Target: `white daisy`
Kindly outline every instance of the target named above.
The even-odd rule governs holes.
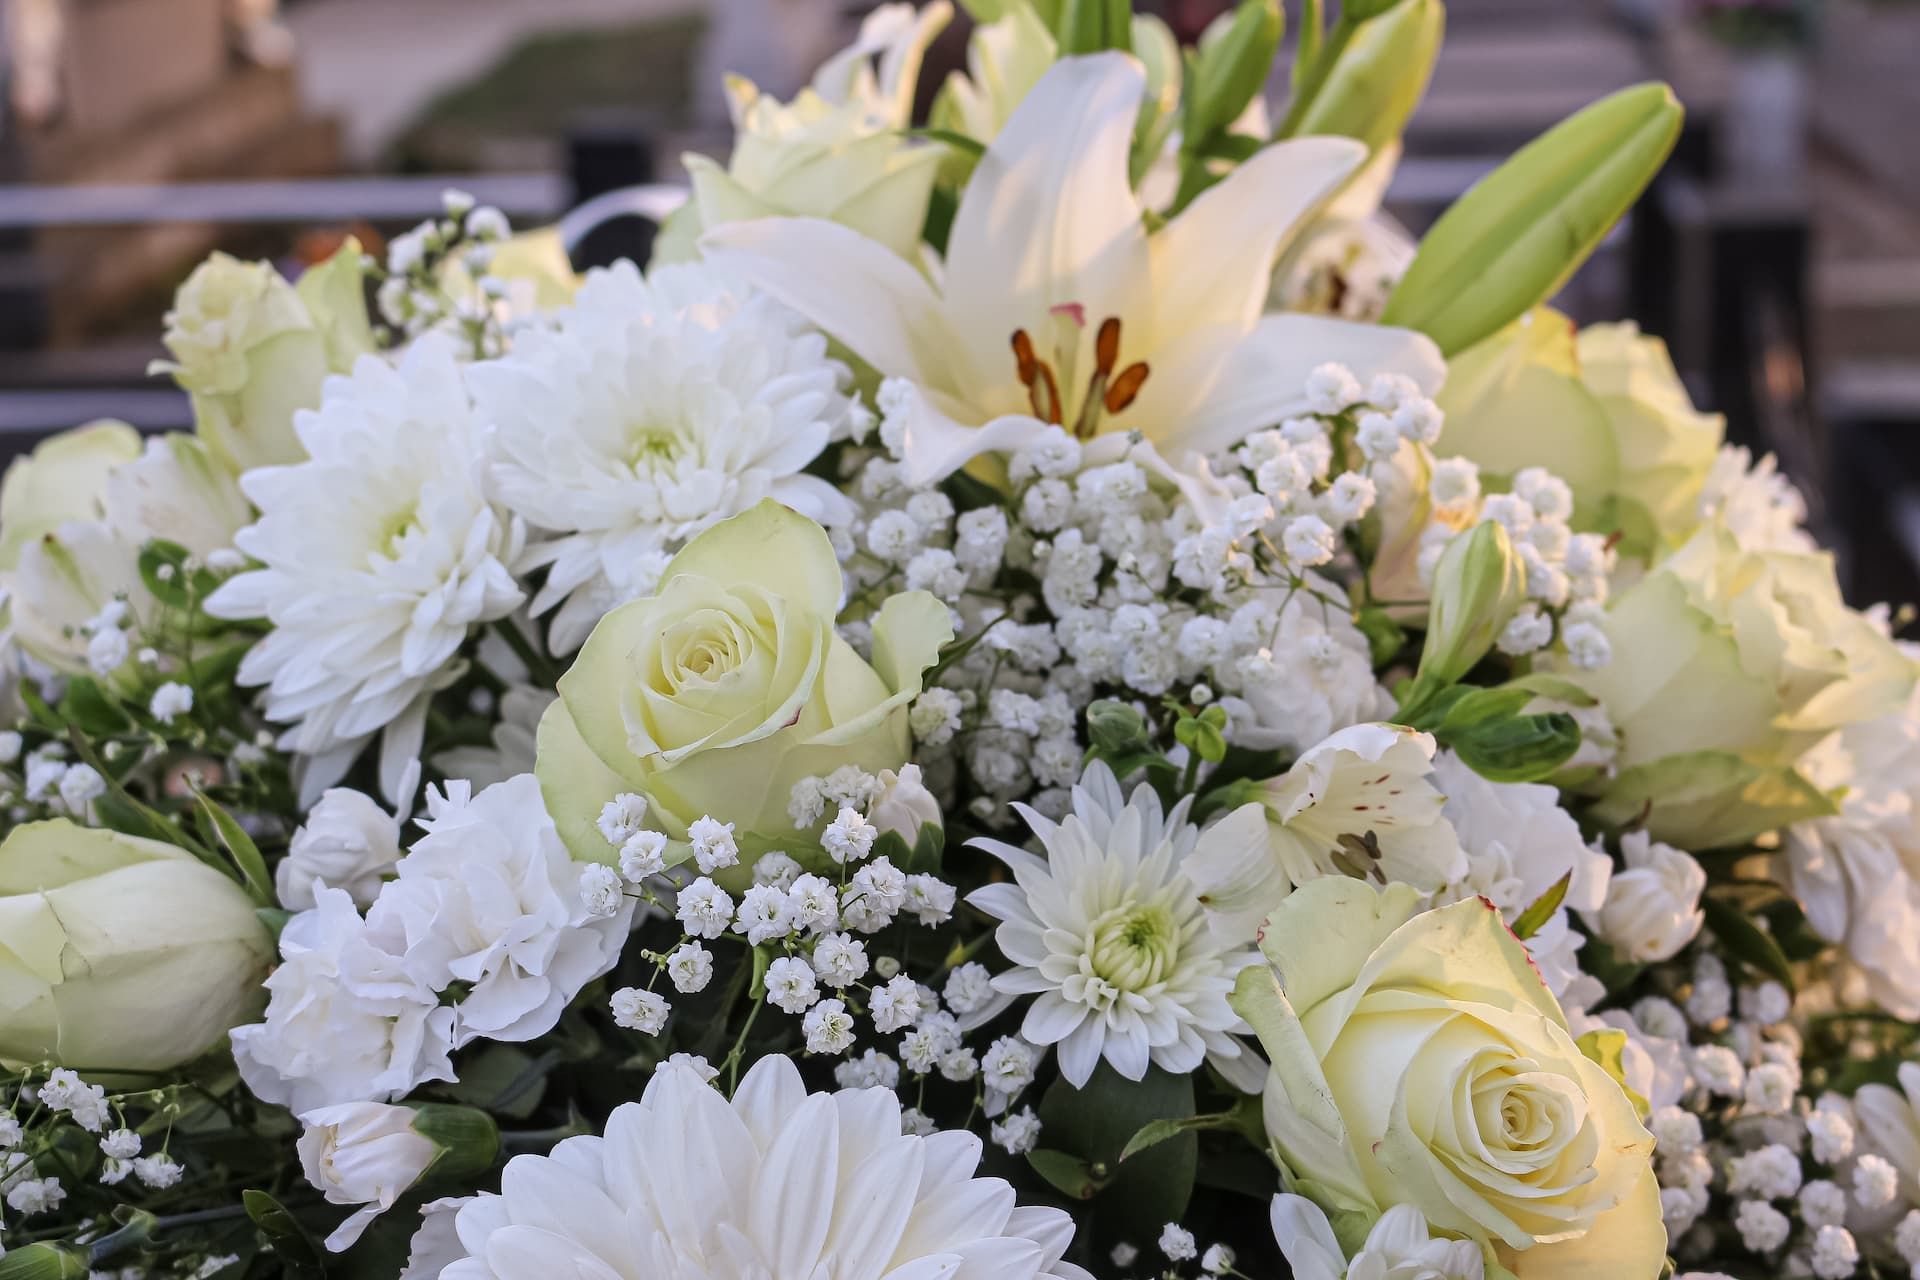
[[[462,1206],[455,1225],[465,1255],[441,1271],[442,1280],[503,1280],[538,1275],[675,1280],[923,1280],[990,1276],[997,1280],[1092,1280],[1084,1270],[1059,1261],[1073,1234],[1073,1219],[1059,1209],[1016,1206],[1012,1188],[999,1179],[973,1177],[982,1149],[979,1138],[961,1131],[903,1136],[900,1100],[883,1088],[808,1094],[793,1061],[777,1054],[757,1062],[729,1103],[690,1066],[670,1062],[655,1073],[640,1101],[615,1108],[603,1137],[566,1138],[546,1156],[524,1155],[508,1162],[500,1193]]]
[[[479,416],[490,425],[491,476],[502,500],[540,533],[519,567],[550,570],[531,608],[538,615],[559,607],[550,636],[556,652],[574,651],[608,609],[652,591],[673,550],[701,530],[770,497],[826,524],[851,518],[849,504],[828,482],[801,472],[834,437],[847,435],[855,406],[841,391],[847,370],[827,356],[827,341],[783,306],[730,285],[706,266],[673,267],[643,279],[631,262],[591,275],[572,308],[556,317],[553,327],[523,333],[509,356],[468,370]]]
[[[1230,945],[1208,930],[1204,912],[1184,869],[1189,856],[1210,837],[1186,821],[1189,799],[1165,814],[1154,791],[1143,784],[1127,799],[1110,769],[1096,761],[1072,791],[1073,811],[1058,825],[1024,805],[1015,805],[1044,848],[1046,858],[985,838],[973,844],[1006,862],[1015,880],[988,885],[970,895],[968,902],[1002,921],[995,940],[1015,967],[994,977],[995,990],[1034,997],[1020,1033],[1034,1045],[1058,1045],[1062,1072],[1076,1086],[1085,1085],[1102,1056],[1125,1077],[1140,1080],[1151,1062],[1172,1073],[1191,1072],[1208,1056],[1257,1090],[1259,1070],[1243,1071],[1253,1058],[1231,1034],[1244,1028],[1227,1001],[1238,973],[1256,957],[1246,945]]]
[[[295,429],[310,457],[297,465],[260,467],[243,475],[240,486],[262,515],[234,537],[236,546],[263,566],[233,577],[207,600],[207,612],[222,618],[270,618],[275,628],[248,653],[237,674],[245,685],[266,685],[262,701],[268,718],[290,724],[279,745],[306,756],[302,807],[342,775],[371,736],[382,733],[381,779],[389,799],[420,750],[429,698],[459,675],[456,654],[473,626],[507,616],[524,598],[508,569],[524,545],[522,526],[488,503],[476,428],[453,349],[442,339],[418,341],[395,365],[364,356],[349,376],[328,380],[320,409],[296,415]]]

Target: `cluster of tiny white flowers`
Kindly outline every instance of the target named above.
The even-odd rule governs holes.
[[[792,854],[776,850],[758,856],[751,868],[752,881],[736,896],[713,879],[713,874],[741,863],[733,826],[706,815],[689,825],[687,845],[697,873],[672,891],[663,879],[665,838],[646,829],[647,803],[641,795],[623,794],[608,802],[597,820],[601,833],[616,850],[630,890],[680,923],[682,937],[670,951],[646,954],[682,996],[705,990],[714,975],[714,956],[705,943],[730,937],[769,954],[760,977],[766,1003],[801,1020],[807,1053],[844,1056],[858,1041],[856,1016],[864,1012],[881,1035],[908,1030],[938,1006],[938,996],[899,972],[899,962],[870,956],[868,939],[904,917],[931,928],[952,918],[956,888],[929,872],[907,872],[875,849],[879,832],[866,813],[886,790],[878,778],[850,765],[826,776],[803,778],[793,789],[789,810],[797,829],[813,828],[831,812],[817,839],[835,875],[809,873]],[[665,1030],[672,1003],[649,985],[623,988],[610,998],[616,1024],[654,1036]]]
[[[496,208],[477,205],[472,195],[450,189],[442,195],[443,215],[423,222],[389,241],[384,261],[364,259],[362,269],[380,281],[375,296],[379,314],[400,339],[412,340],[432,331],[448,332],[460,339],[475,358],[497,356],[506,349],[511,287],[505,279],[489,274],[497,249],[511,235],[507,218]],[[456,262],[463,270],[469,286],[457,293],[450,291],[445,265]]]
[[[14,1091],[11,1106],[0,1111],[0,1191],[7,1206],[22,1217],[57,1212],[69,1197],[69,1187],[58,1174],[42,1174],[40,1158],[50,1152],[73,1149],[68,1125],[76,1126],[90,1137],[104,1157],[95,1175],[102,1185],[117,1186],[130,1179],[151,1190],[165,1190],[179,1183],[187,1171],[165,1150],[172,1133],[168,1126],[159,1150],[143,1154],[144,1139],[123,1120],[122,1106],[131,1102],[150,1103],[158,1094],[110,1095],[103,1086],[89,1083],[69,1068],[55,1068],[40,1085],[24,1084]],[[62,1171],[72,1168],[69,1154],[56,1157]]]

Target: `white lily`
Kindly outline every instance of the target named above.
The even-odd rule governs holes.
[[[1300,315],[1262,315],[1269,269],[1294,234],[1366,159],[1363,146],[1345,138],[1308,138],[1265,147],[1166,226],[1149,233],[1128,178],[1128,151],[1145,79],[1140,63],[1125,54],[1104,53],[1061,60],[1044,75],[985,153],[959,203],[940,279],[931,281],[902,258],[843,226],[816,219],[764,219],[718,227],[702,241],[706,252],[811,319],[888,379],[882,405],[903,435],[909,482],[922,484],[951,473],[982,453],[1019,449],[1055,422],[1083,437],[1136,430],[1164,454],[1213,453],[1307,408],[1304,383],[1321,363],[1342,362],[1364,380],[1377,373],[1404,373],[1430,395],[1444,378],[1444,361],[1430,340],[1408,331]]]

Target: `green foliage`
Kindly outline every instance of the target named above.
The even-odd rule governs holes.
[[[1155,1121],[1192,1119],[1196,1112],[1193,1076],[1172,1074],[1151,1065],[1142,1081],[1129,1081],[1102,1060],[1083,1088],[1077,1089],[1062,1078],[1047,1089],[1039,1108],[1042,1130],[1053,1154],[1034,1167],[1058,1187],[1056,1176],[1068,1178],[1104,1223],[1128,1225],[1177,1221],[1185,1211],[1194,1185],[1198,1160],[1197,1131],[1190,1127],[1137,1151],[1122,1164],[1123,1153],[1133,1137]]]

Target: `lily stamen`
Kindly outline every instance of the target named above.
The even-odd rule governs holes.
[[[1072,429],[1076,438],[1089,439],[1098,433],[1101,414],[1117,414],[1133,403],[1149,375],[1149,365],[1138,360],[1116,373],[1122,333],[1120,318],[1108,317],[1100,323],[1095,342],[1095,364]],[[1054,365],[1072,372],[1071,350],[1056,350],[1052,363],[1037,357],[1031,336],[1025,329],[1016,330],[1011,339],[1019,381],[1027,388],[1029,402],[1035,417],[1056,425],[1064,425],[1064,407]]]

